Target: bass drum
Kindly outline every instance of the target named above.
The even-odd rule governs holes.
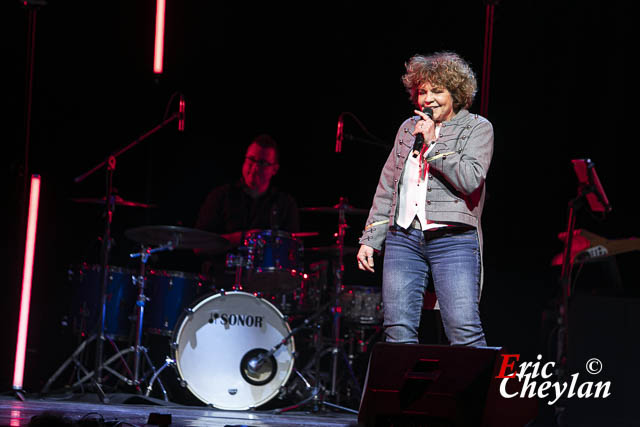
[[[294,363],[295,344],[292,337],[271,356],[260,359],[260,355],[265,353],[278,344],[292,331],[279,310],[270,303],[245,292],[228,292],[208,296],[193,305],[178,322],[173,337],[174,358],[181,382],[202,402],[223,410],[246,410],[260,406],[276,396],[291,374]]]

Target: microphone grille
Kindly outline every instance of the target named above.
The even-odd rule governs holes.
[[[422,110],[422,112],[428,116],[432,119],[433,119],[433,112],[432,108],[428,107],[424,107]]]

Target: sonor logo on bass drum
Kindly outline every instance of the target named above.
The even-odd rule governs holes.
[[[212,313],[209,320],[209,323],[214,324],[220,324],[224,326],[233,326],[254,327],[261,328],[263,324],[263,316],[257,316],[246,314],[222,313]]]

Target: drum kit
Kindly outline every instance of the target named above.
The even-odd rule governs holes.
[[[157,384],[163,399],[168,401],[166,379],[175,380],[201,403],[223,410],[245,410],[259,407],[273,400],[298,402],[282,411],[310,404],[316,409],[325,406],[355,412],[342,404],[358,405],[363,380],[355,367],[368,363],[368,346],[380,337],[383,311],[379,287],[344,286],[344,256],[355,254],[356,248],[344,246],[348,215],[365,215],[368,211],[352,207],[342,198],[335,206],[301,208],[303,212],[335,214],[339,219],[334,245],[304,248],[303,239],[320,233],[289,233],[282,230],[260,230],[246,233],[240,247],[233,251],[226,239],[210,232],[177,226],[144,226],[127,230],[124,236],[140,245],[139,251],[128,255],[138,263],[137,270],[107,265],[105,275],[101,265],[83,265],[70,270],[69,279],[72,289],[73,330],[82,338],[80,345],[47,382],[42,392],[46,394],[60,375],[70,366],[75,367],[76,379],[70,386],[75,389],[96,378],[98,369],[101,376],[97,384],[103,400],[103,375],[134,388],[136,393],[151,397]],[[149,268],[148,261],[158,251],[207,249],[209,253],[226,254],[226,269],[233,274],[233,285],[226,290],[207,275]],[[94,371],[84,365],[82,358],[93,341],[108,341],[115,353],[109,357],[98,353]],[[168,342],[164,364],[157,370],[148,354],[156,349],[141,345],[150,335]],[[303,260],[305,253],[323,261],[307,266]],[[82,203],[104,203],[104,199],[77,199]],[[119,200],[122,206],[152,206]],[[126,342],[131,345],[121,350],[116,342]],[[106,352],[102,347],[96,346],[95,352]],[[103,276],[108,282],[100,286]],[[100,322],[101,308],[104,321]]]

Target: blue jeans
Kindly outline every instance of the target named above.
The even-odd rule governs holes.
[[[418,343],[418,331],[423,303],[423,297],[430,274],[433,279],[436,295],[439,302],[444,330],[451,345],[476,346],[486,346],[486,343],[479,312],[481,261],[478,238],[476,229],[466,230],[445,229],[424,232],[416,229],[403,229],[399,227],[391,227],[387,233],[384,260],[382,293],[384,308],[384,321],[385,337],[387,342],[409,343]]]

